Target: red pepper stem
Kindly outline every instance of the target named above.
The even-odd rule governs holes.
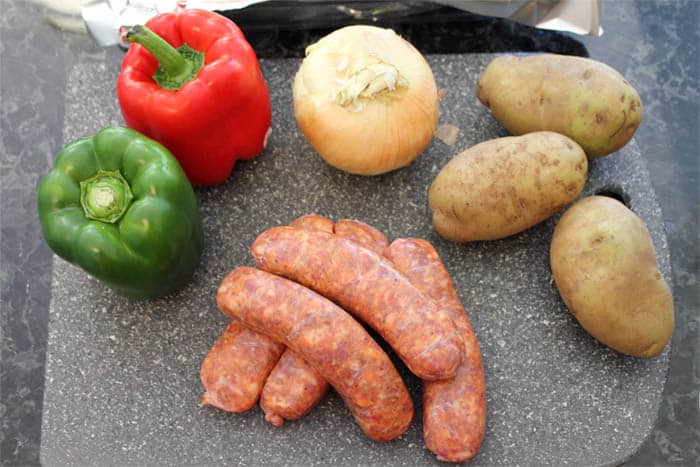
[[[141,24],[127,28],[126,39],[130,42],[139,43],[149,51],[159,63],[159,68],[153,78],[164,88],[176,90],[188,81],[194,78],[203,64],[203,54],[190,48],[186,44],[177,49],[147,27]]]

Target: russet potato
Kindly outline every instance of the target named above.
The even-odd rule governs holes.
[[[555,283],[566,305],[586,331],[605,345],[625,354],[642,357],[653,357],[661,353],[671,337],[674,325],[674,309],[671,291],[658,269],[655,250],[647,228],[640,218],[623,204],[613,198],[602,196],[592,196],[580,200],[566,211],[555,228],[550,249],[550,261]]]
[[[459,154],[446,164],[434,180],[429,190],[429,205],[433,213],[433,224],[439,234],[448,240],[458,242],[501,239],[520,232],[548,218],[575,199],[580,193],[586,181],[588,165],[584,151],[573,141],[565,136],[551,132],[538,132],[516,137],[504,137],[480,143]]]
[[[590,159],[608,155],[625,145],[632,137],[641,122],[643,111],[641,99],[636,90],[614,69],[597,61],[580,57],[548,54],[526,56],[501,56],[494,59],[483,72],[477,83],[477,98],[489,108],[496,119],[514,135],[546,130],[562,133],[573,139],[583,148]]]

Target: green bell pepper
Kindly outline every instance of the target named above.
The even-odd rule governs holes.
[[[167,294],[186,284],[191,278],[201,255],[203,240],[202,227],[192,186],[175,158],[160,144],[133,130],[125,128],[106,128],[94,135],[68,144],[59,153],[52,169],[42,180],[38,189],[38,211],[45,239],[52,250],[59,256],[80,267],[121,294],[135,298],[149,298]]]

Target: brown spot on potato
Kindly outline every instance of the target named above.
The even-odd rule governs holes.
[[[625,100],[625,96],[626,98],[625,94],[622,94],[620,100],[620,101],[622,104]]]
[[[616,130],[616,131],[611,134],[609,138],[610,139],[614,138],[616,135],[622,131],[626,123],[627,119],[627,112],[623,110],[623,120],[621,124]]]
[[[593,71],[590,69],[586,69],[581,77],[585,80],[589,79],[593,75]]]
[[[604,124],[607,120],[606,114],[599,112],[595,114],[596,123],[599,124]]]
[[[543,96],[540,96],[539,101],[539,105],[544,105],[545,99]]]
[[[451,206],[451,212],[454,217],[454,219],[460,222],[461,222],[461,220],[455,208],[454,203]]]
[[[637,100],[632,100],[630,103],[629,107],[630,113],[637,111],[635,110],[642,104]]]

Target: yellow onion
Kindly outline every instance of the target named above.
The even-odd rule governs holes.
[[[430,141],[437,125],[439,97],[431,68],[418,50],[391,30],[370,26],[356,25],[338,29],[307,48],[306,55],[294,79],[293,90],[295,116],[303,133],[316,152],[332,167],[355,174],[374,175],[383,173],[408,165],[421,154]]]

